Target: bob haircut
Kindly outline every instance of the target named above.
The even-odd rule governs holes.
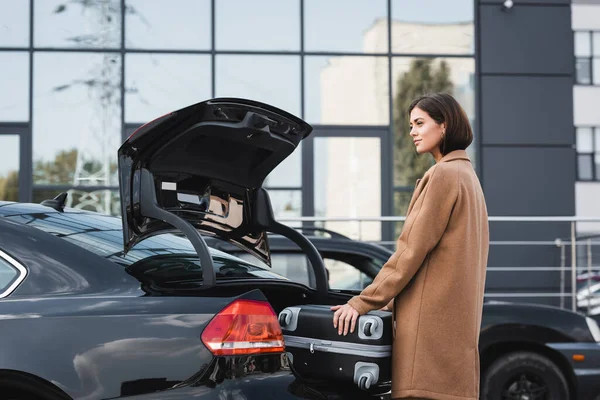
[[[409,116],[414,108],[418,108],[424,111],[434,120],[439,124],[446,123],[446,128],[440,150],[443,156],[455,150],[465,150],[473,142],[473,132],[465,111],[455,99],[450,95],[446,93],[435,93],[422,96],[413,101],[409,107],[408,112]]]

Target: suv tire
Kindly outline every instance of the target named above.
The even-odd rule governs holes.
[[[503,400],[525,398],[533,400],[570,400],[569,387],[562,371],[548,358],[538,353],[521,351],[507,354],[500,357],[491,364],[484,373],[481,382],[481,400]]]

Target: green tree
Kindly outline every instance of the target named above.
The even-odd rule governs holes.
[[[34,182],[40,184],[73,184],[74,174],[76,166],[78,150],[74,148],[69,150],[62,150],[56,154],[55,159],[51,161],[35,160],[33,169]]]
[[[394,162],[394,182],[395,186],[413,187],[415,183],[433,164],[434,160],[430,155],[418,155],[410,135],[408,108],[414,99],[425,94],[436,92],[443,92],[452,93],[453,85],[450,79],[450,69],[446,61],[436,63],[434,59],[417,58],[412,61],[409,70],[399,77],[397,84],[397,93],[394,104],[395,147]],[[410,192],[395,197],[395,207],[396,215],[405,215],[410,201]]]
[[[6,177],[0,176],[0,200],[5,201],[18,201],[19,176],[17,171],[9,171]]]

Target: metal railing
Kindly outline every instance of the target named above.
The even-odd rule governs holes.
[[[577,296],[578,292],[577,278],[582,273],[587,273],[587,284],[583,288],[593,286],[592,273],[600,270],[600,264],[593,264],[593,246],[600,246],[600,234],[582,237],[577,237],[577,223],[600,223],[600,217],[536,216],[489,216],[489,222],[510,222],[514,223],[523,222],[555,223],[562,222],[570,224],[570,238],[555,238],[551,240],[490,240],[490,246],[547,246],[559,249],[560,257],[560,265],[554,266],[526,266],[488,267],[487,271],[501,272],[516,271],[541,271],[556,272],[560,273],[560,292],[533,292],[525,293],[516,291],[501,293],[486,293],[485,296],[491,298],[559,298],[560,308],[566,308],[565,300],[570,297],[571,303],[571,310],[576,311],[586,307],[588,313],[594,308],[592,299],[597,299],[598,306],[596,311],[600,314],[600,290],[578,300]],[[365,223],[403,223],[407,217],[388,216],[376,217],[286,217],[277,219],[282,223],[311,223],[316,226],[331,223],[352,223],[358,226],[358,235],[348,235],[345,231],[340,232],[358,240],[389,246],[395,245],[396,241],[369,240],[364,238],[362,232]],[[584,246],[584,260],[578,259],[578,247]],[[570,269],[570,291],[567,291],[567,273]],[[567,250],[570,250],[569,267],[567,263]],[[588,305],[582,308],[581,304]],[[594,281],[600,284],[600,280]]]

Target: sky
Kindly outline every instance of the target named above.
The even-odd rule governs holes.
[[[117,94],[105,116],[95,112],[101,92],[87,87],[84,81],[104,73],[117,85],[122,61],[118,54],[37,52],[34,56],[33,93],[33,157],[51,160],[58,151],[74,147],[87,148],[91,155],[106,145],[115,156],[119,143],[120,99]],[[167,112],[211,97],[211,61],[208,55],[127,54],[125,58],[125,116],[126,122],[143,123]],[[299,0],[216,0],[216,49],[227,50],[300,50]],[[205,50],[210,48],[210,0],[127,0],[126,4],[136,10],[135,14],[126,16],[126,47],[142,49],[156,48]],[[295,55],[277,56],[219,55],[216,60],[216,96],[246,97],[270,103],[300,116],[300,57]],[[362,34],[379,18],[385,18],[387,0],[305,0],[305,50],[310,51],[339,51],[362,52]],[[56,0],[34,0],[34,46],[39,47],[75,47],[67,38],[99,32],[98,12],[85,14],[77,4]],[[0,52],[0,122],[26,121],[29,117],[28,103],[28,52]],[[463,22],[473,20],[473,0],[392,0],[392,18],[407,21],[430,22]],[[0,47],[28,46],[29,41],[29,0],[0,0]],[[309,122],[319,122],[319,72],[327,64],[327,57],[316,57],[306,61],[305,83],[307,87],[306,116]],[[18,164],[15,137],[0,137],[0,176]],[[103,36],[106,40],[104,46],[117,48],[120,43],[119,31],[107,29]],[[68,9],[59,15],[52,12],[63,2]],[[293,168],[298,164],[296,157],[286,164]],[[286,180],[284,174],[275,180]]]

